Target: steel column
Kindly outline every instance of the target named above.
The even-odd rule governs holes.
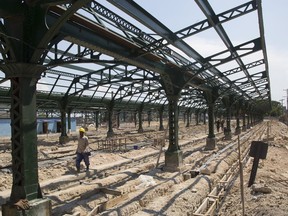
[[[186,112],[186,119],[187,117],[186,127],[190,127],[190,116],[191,110],[189,107],[188,110]]]
[[[178,142],[178,110],[177,99],[171,99],[171,95],[169,99],[168,97],[169,102],[169,106],[168,104],[169,110],[169,146],[167,151],[170,152],[178,151],[180,148]]]
[[[138,109],[138,116],[139,124],[138,133],[143,133],[143,122],[142,118],[143,106],[139,106],[141,107]]]
[[[66,119],[67,107],[67,100],[65,99],[59,103],[60,108],[61,122],[61,134],[59,138],[59,143],[61,144],[65,144],[68,140],[67,132],[66,121],[67,117]]]
[[[68,122],[67,120],[68,123],[68,134],[72,133],[71,132],[71,109],[69,109],[67,115],[68,120],[67,118]]]
[[[118,130],[120,126],[120,116],[121,112],[122,111],[118,110],[117,115],[117,126]]]
[[[95,113],[95,124],[96,132],[98,130],[99,126],[99,112],[98,109]]]
[[[111,104],[107,107],[108,113],[108,128],[107,137],[112,137],[114,135],[113,126],[113,119],[112,121],[113,117],[113,107],[115,107]]]
[[[150,128],[151,124],[152,116],[151,114],[151,110],[149,110],[147,114],[148,114],[148,125]]]
[[[242,125],[242,131],[245,132],[246,130],[246,120],[245,113],[243,110],[242,117],[243,122]]]
[[[174,170],[172,171],[179,170],[183,163],[183,155],[181,150],[180,149],[178,141],[178,114],[179,116],[178,106],[177,101],[178,103],[178,96],[169,96],[167,97],[169,102],[168,106],[169,110],[169,145],[167,150],[165,153],[165,166],[167,170]]]
[[[11,106],[11,126],[12,158],[12,167],[13,181],[10,201],[14,203],[21,199],[26,199],[31,200],[42,197],[38,179],[38,162],[37,139],[37,127],[36,104],[36,85],[41,73],[43,69],[40,65],[40,67],[28,64],[16,64],[9,65],[3,70],[8,78],[11,80],[11,91],[12,95]]]
[[[163,131],[164,129],[163,122],[163,118],[164,106],[161,106],[161,108],[159,108],[159,131]]]
[[[236,125],[235,134],[237,135],[241,133],[240,123],[239,112],[239,108],[237,108],[236,119]]]
[[[225,139],[230,140],[232,138],[231,131],[231,107],[229,106],[230,107],[226,107],[226,130],[224,130],[225,135]]]

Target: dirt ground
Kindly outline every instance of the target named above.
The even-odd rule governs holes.
[[[259,186],[260,190],[248,186],[253,161],[251,160],[244,168],[244,199],[245,215],[250,216],[288,216],[288,136],[288,129],[286,125],[277,121],[272,121],[271,128],[271,140],[267,142],[269,143],[267,157],[265,160],[260,160],[255,181],[255,184]],[[240,178],[238,178],[227,197],[225,199],[220,211],[221,215],[242,215],[242,208],[240,184]]]
[[[95,189],[96,184],[109,187],[121,181],[126,182],[114,188],[129,195],[123,198],[127,202],[120,207],[116,205],[107,211],[99,213],[99,215],[169,215],[173,216],[192,215],[207,195],[205,175],[196,185],[193,179],[183,180],[183,176],[177,172],[166,172],[162,170],[152,169],[156,161],[159,148],[147,144],[156,138],[163,137],[163,133],[153,133],[159,129],[156,123],[144,129],[151,131],[140,136],[132,125],[123,125],[116,133],[130,135],[126,142],[131,151],[95,151],[91,158],[90,172],[98,174],[89,180],[85,176],[84,181],[89,182],[85,188],[81,185],[65,190],[59,189],[52,193],[51,184],[71,178],[70,185],[72,181],[79,182],[80,177],[75,171],[75,151],[77,143],[77,136],[74,132],[70,135],[71,141],[63,146],[58,144],[59,135],[42,135],[38,137],[39,143],[38,152],[39,162],[43,161],[39,168],[39,179],[44,195],[49,198],[56,197],[58,201],[52,200],[53,215],[88,215],[97,215],[97,213],[91,214],[91,210],[96,206],[95,196],[85,196],[85,204],[81,203],[81,195]],[[247,187],[254,158],[250,157],[244,167],[244,211],[246,216],[284,216],[288,214],[288,127],[274,119],[271,123],[271,127],[267,158],[260,161],[254,185]],[[8,147],[10,139],[2,139],[0,155],[0,200],[2,205],[9,198],[12,182],[11,168],[7,165],[11,162],[11,151]],[[242,207],[239,174],[230,186],[222,200],[216,214],[225,216],[242,215]],[[187,128],[181,123],[179,133],[180,143],[207,137],[207,125],[193,126]],[[102,140],[106,136],[105,127],[96,132],[93,127],[89,127],[87,134],[91,143],[91,148],[97,149],[98,145],[97,140]],[[200,158],[205,157],[206,152],[199,152],[189,158],[189,152],[195,150],[183,149],[188,154],[184,161],[185,165],[191,164],[189,170],[196,167],[195,163]],[[128,164],[144,155],[155,153],[156,157],[146,159],[138,165]],[[107,172],[107,176],[98,177],[99,171],[107,169],[114,166],[113,174]],[[64,204],[68,206],[65,210],[55,210],[63,208]],[[59,157],[68,154],[63,160]],[[163,154],[159,162],[163,163]],[[136,142],[138,149],[133,149]],[[85,168],[82,161],[82,170]],[[80,196],[75,202],[76,196]],[[207,179],[212,177],[208,174]],[[124,163],[126,168],[122,169]],[[221,148],[216,147],[215,151]],[[141,169],[146,170],[141,173]],[[129,181],[124,179],[129,177]],[[59,204],[62,199],[63,203]]]

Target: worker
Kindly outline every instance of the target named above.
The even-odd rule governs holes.
[[[80,164],[83,159],[86,166],[86,171],[89,171],[89,167],[90,163],[89,161],[89,157],[91,154],[89,151],[88,147],[89,143],[88,142],[88,138],[85,134],[85,130],[84,128],[80,128],[79,130],[78,147],[77,145],[76,156],[76,166],[78,174],[80,171]]]

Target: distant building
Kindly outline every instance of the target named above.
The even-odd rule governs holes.
[[[37,121],[37,134],[57,133],[60,133],[61,131],[61,119],[59,118],[38,118]],[[1,119],[0,120],[0,137],[9,136],[11,136],[11,119],[7,118],[3,118]],[[76,118],[71,118],[71,131],[76,131]],[[68,122],[66,122],[67,131],[68,133]]]

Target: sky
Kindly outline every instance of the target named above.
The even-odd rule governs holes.
[[[272,100],[280,102],[286,107],[287,103],[288,75],[288,44],[287,40],[288,30],[286,22],[288,19],[287,7],[288,9],[288,0],[262,0],[262,4],[264,24],[264,35],[265,37],[268,60],[271,94]],[[134,0],[143,7],[173,31],[176,31],[202,20],[206,19],[205,17],[196,4],[194,0],[179,0],[175,1],[159,0]],[[242,21],[242,16],[229,22],[232,24],[225,26],[230,30],[229,37],[239,41],[240,42],[246,42],[246,35],[250,35],[256,28],[258,31],[258,26],[250,24],[250,21],[258,21],[249,15],[245,15]],[[208,0],[216,14],[223,12],[249,1],[250,0]],[[208,32],[204,34],[200,33],[200,37],[196,38],[197,44],[193,48],[198,46],[203,48],[209,44],[211,48],[216,51],[224,50],[219,45],[218,41],[215,41],[213,33]],[[242,28],[241,33],[236,31]]]
[[[279,101],[284,99],[284,105],[286,106],[287,93],[288,85],[288,42],[287,40],[288,30],[286,22],[288,21],[288,15],[287,11],[288,5],[288,0],[279,0],[275,1],[269,0],[263,0],[262,4],[263,6],[263,10],[265,33],[265,38],[268,58],[270,79],[271,91],[272,100]]]

